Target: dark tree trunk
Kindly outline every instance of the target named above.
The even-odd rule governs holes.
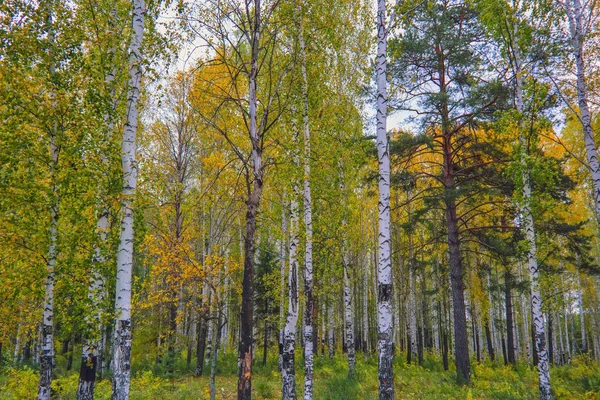
[[[495,361],[495,354],[492,342],[491,332],[489,326],[489,322],[486,322],[485,327],[486,340],[487,344],[488,353],[490,357],[491,361]]]
[[[501,338],[502,348],[504,365],[508,365],[508,361],[506,348],[506,344],[505,339],[503,334],[502,333]]]
[[[474,317],[472,320],[474,346],[476,354],[476,358],[478,363],[481,362],[481,354],[479,332],[477,328],[477,324]]]
[[[443,335],[442,348],[443,366],[445,371],[449,370],[449,354],[448,335],[445,329],[444,330],[442,334]]]
[[[242,287],[242,301],[240,317],[240,324],[241,328],[238,352],[239,373],[238,378],[238,400],[251,400],[252,353],[253,338],[252,334],[253,328],[254,267],[255,247],[256,220],[262,188],[262,181],[255,178],[254,189],[247,202],[246,221],[244,243],[244,269]]]
[[[205,351],[206,338],[207,334],[207,328],[205,319],[201,315],[198,322],[197,329],[198,334],[197,341],[196,354],[197,358],[195,376],[201,376],[203,372],[204,359]]]
[[[532,323],[531,326],[531,333],[532,349],[534,349],[533,354],[533,365],[537,367],[539,359],[537,350],[536,352],[535,350],[536,348],[536,342],[535,327]]]
[[[23,356],[25,361],[30,361],[31,359],[31,350],[33,343],[32,339],[30,337],[27,341],[23,350]]]
[[[80,373],[80,381],[77,396],[78,400],[94,400],[94,387],[96,378],[96,374],[98,362],[98,358],[92,354],[84,357],[82,356],[81,362]]]
[[[466,317],[464,295],[463,269],[460,251],[459,232],[454,195],[453,181],[452,184],[446,186],[446,216],[448,231],[449,261],[451,276],[451,284],[453,304],[454,332],[455,361],[457,372],[457,382],[460,384],[469,384],[470,380],[470,366]],[[448,138],[448,152],[445,152],[445,164],[453,163],[449,159],[452,157],[450,144]]]
[[[174,371],[175,361],[175,345],[177,326],[177,308],[176,303],[172,302],[169,306],[169,325],[167,349],[167,372],[172,375]],[[171,294],[176,297],[177,293],[175,292]]]
[[[553,333],[554,335],[553,328],[553,320],[552,315],[550,312],[548,315],[548,342],[549,360],[550,364],[554,364],[554,352]]]
[[[509,364],[514,364],[515,362],[514,333],[513,321],[512,298],[511,292],[512,286],[512,276],[508,270],[504,272],[505,294],[506,317],[507,339],[507,359]]]
[[[421,327],[417,327],[417,349],[418,363],[421,367],[423,364],[423,336]]]
[[[67,371],[69,371],[72,369],[73,357],[73,345],[74,341],[75,340],[71,339],[69,341],[68,351],[67,364]]]
[[[264,333],[263,352],[263,356],[262,365],[265,366],[267,361],[268,343],[269,328],[268,326],[267,319],[265,316],[264,323]],[[269,308],[269,304],[268,299],[265,299],[265,315],[268,316]]]
[[[411,334],[407,333],[407,360],[407,364],[410,364],[412,361],[412,352],[410,344],[411,340],[410,339],[410,335]]]

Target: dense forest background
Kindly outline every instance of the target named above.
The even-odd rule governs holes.
[[[600,398],[600,172],[596,145],[600,128],[599,11],[596,0],[406,0],[392,1],[232,0],[181,1],[139,0],[4,0],[0,5],[0,399],[42,399],[215,398],[351,399],[436,398]]]

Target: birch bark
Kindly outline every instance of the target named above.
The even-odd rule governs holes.
[[[142,60],[141,45],[143,38],[146,8],[143,0],[133,0],[132,34],[129,49],[129,79],[127,101],[126,121],[123,132],[121,156],[123,179],[121,208],[122,216],[121,222],[120,241],[117,256],[117,264],[115,310],[117,316],[113,347],[113,383],[112,400],[125,400],[129,399],[131,356],[131,292],[133,257],[134,227],[133,208],[133,198],[135,194],[137,183],[136,138],[138,119],[138,107],[142,72],[141,65]]]
[[[54,313],[54,282],[58,251],[57,245],[58,239],[59,201],[57,179],[56,174],[58,166],[59,149],[57,135],[57,122],[49,131],[50,141],[50,173],[51,189],[49,198],[50,202],[49,242],[46,269],[46,277],[43,316],[41,327],[40,379],[38,389],[38,400],[49,400],[51,395],[51,384],[54,365],[54,358],[55,354],[53,325]],[[49,42],[53,44],[55,36],[53,26],[53,13],[50,9],[47,22]],[[53,76],[55,72],[55,63],[51,61],[48,73]],[[52,108],[56,106],[53,100]]]
[[[349,276],[350,260],[348,245],[348,232],[346,216],[344,215],[342,222],[342,231],[344,236],[342,243],[343,283],[344,319],[344,337],[348,360],[348,375],[351,376],[355,374],[356,365],[355,352],[354,326],[353,299],[353,295],[351,289],[351,284]],[[346,195],[344,178],[343,173],[343,166],[341,166],[342,174],[340,181],[340,190],[342,194],[344,205],[344,212],[346,212]]]
[[[290,234],[289,255],[288,292],[288,308],[286,322],[284,329],[284,335],[282,361],[282,399],[287,400],[296,399],[295,370],[295,352],[296,334],[298,318],[298,270],[297,251],[299,243],[298,228],[298,203],[294,197],[290,203],[290,223],[289,230]]]
[[[250,400],[252,389],[251,385],[253,352],[253,324],[254,306],[253,302],[254,290],[255,242],[256,220],[262,195],[264,174],[262,155],[263,151],[262,134],[258,132],[257,117],[258,100],[257,95],[257,81],[259,69],[259,52],[261,25],[261,5],[260,0],[254,0],[253,14],[249,18],[249,29],[248,36],[251,55],[248,82],[249,87],[248,96],[249,136],[251,144],[250,162],[251,166],[251,180],[248,176],[248,198],[246,202],[246,217],[244,243],[244,268],[242,290],[241,330],[238,351],[239,374],[238,381],[238,400]],[[246,2],[248,8],[250,2]]]
[[[99,245],[95,247],[91,270],[92,278],[88,290],[88,298],[93,307],[93,312],[86,316],[86,323],[94,327],[98,336],[91,335],[85,339],[82,347],[80,375],[77,396],[78,400],[94,400],[94,388],[96,377],[96,373],[98,366],[99,351],[101,347],[102,335],[102,329],[100,305],[105,293],[104,282],[104,278],[98,270],[98,266],[106,261]],[[98,237],[101,243],[106,242],[109,225],[108,210],[104,209],[99,219],[98,219],[96,228]]]
[[[304,277],[305,298],[304,319],[304,355],[305,369],[304,392],[304,399],[308,400],[312,399],[313,392],[314,354],[314,320],[313,274],[312,233],[313,229],[312,224],[312,208],[310,174],[310,138],[308,94],[308,83],[306,59],[306,50],[303,27],[301,21],[300,26],[300,41],[303,108],[304,158],[303,162],[304,166],[304,191],[303,195],[304,209],[305,241],[305,254]]]
[[[50,153],[51,157],[50,166],[52,178],[52,187],[50,213],[51,215],[49,231],[49,243],[47,263],[46,268],[47,274],[46,279],[43,317],[41,329],[40,379],[38,390],[38,400],[49,400],[51,393],[51,383],[54,364],[55,351],[54,346],[53,320],[54,302],[54,287],[55,271],[58,253],[57,245],[58,237],[58,212],[59,204],[55,174],[57,167],[59,150],[56,137],[56,131],[52,131],[50,139]]]
[[[588,91],[585,77],[584,40],[587,33],[585,26],[584,17],[585,7],[580,0],[565,0],[564,4],[569,24],[571,45],[575,59],[577,84],[577,92],[579,111],[579,116],[583,129],[584,140],[589,167],[594,188],[594,203],[597,221],[600,227],[600,163],[598,159],[597,151],[591,119],[591,115],[588,103]]]
[[[527,253],[528,269],[531,286],[531,307],[535,338],[535,350],[537,354],[538,364],[540,399],[544,400],[552,398],[550,379],[548,355],[546,345],[545,323],[541,307],[542,299],[540,291],[536,239],[536,234],[533,216],[531,209],[531,200],[532,196],[529,169],[527,162],[527,140],[521,117],[519,121],[519,138],[521,150],[520,158],[522,178],[522,202],[521,206],[522,222],[528,244]],[[517,110],[521,115],[524,111],[522,73],[522,64],[521,55],[517,43],[513,41],[513,52],[515,79],[515,101]]]
[[[393,358],[392,347],[392,281],[390,242],[390,162],[388,150],[387,125],[387,42],[386,15],[386,0],[378,0],[377,23],[377,59],[376,72],[377,94],[377,143],[379,170],[378,186],[379,190],[379,198],[378,209],[379,213],[378,234],[379,259],[378,266],[378,292],[377,296],[378,320],[378,361],[379,395],[380,400],[394,399],[394,390],[392,364]]]

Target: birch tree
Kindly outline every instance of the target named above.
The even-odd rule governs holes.
[[[286,322],[284,328],[283,355],[282,356],[282,398],[287,400],[296,399],[295,366],[295,354],[296,336],[298,317],[298,268],[297,251],[299,244],[299,234],[298,230],[299,218],[298,213],[297,188],[290,202],[290,217],[289,230],[290,236],[288,253],[289,257],[288,288],[288,304]]]
[[[591,0],[566,0],[557,2],[563,7],[567,17],[570,37],[570,43],[575,61],[575,66],[577,101],[579,112],[577,116],[581,123],[583,130],[583,134],[588,164],[593,184],[594,195],[593,196],[597,222],[600,224],[600,163],[598,159],[597,149],[592,124],[592,118],[589,105],[588,92],[588,84],[586,81],[586,70],[585,49],[586,39],[589,35],[594,22],[595,5],[595,1]]]
[[[228,78],[229,84],[218,89],[222,91],[209,99],[213,104],[212,113],[199,110],[199,114],[207,125],[223,136],[242,165],[245,184],[246,219],[243,238],[244,242],[244,268],[242,284],[242,300],[240,318],[240,340],[238,350],[239,373],[238,380],[238,399],[250,399],[252,391],[251,383],[253,354],[254,271],[255,263],[257,218],[263,191],[266,167],[263,157],[267,132],[273,128],[281,115],[286,98],[283,88],[289,70],[290,60],[284,57],[275,59],[274,55],[278,53],[282,45],[279,36],[280,27],[276,18],[280,4],[276,1],[247,0],[242,4],[233,4],[226,1],[215,0],[196,5],[197,14],[186,21],[194,33],[205,40],[210,51],[214,53],[212,64],[224,66],[222,76]],[[234,135],[223,122],[216,111],[226,105],[235,108],[241,117],[246,136],[244,144],[239,135]],[[237,26],[241,32],[231,32],[230,26]],[[242,84],[241,75],[247,82]]]
[[[131,296],[132,282],[134,231],[133,204],[137,183],[136,138],[138,123],[138,106],[140,98],[142,71],[141,63],[143,59],[141,49],[144,30],[144,20],[147,9],[144,0],[133,0],[132,23],[132,32],[129,47],[129,75],[126,116],[122,139],[121,158],[123,183],[122,188],[121,213],[121,227],[117,257],[116,287],[115,306],[116,318],[113,347],[113,385],[112,396],[113,400],[127,400],[129,395],[131,372]]]
[[[378,336],[379,400],[394,399],[394,389],[392,363],[393,359],[393,350],[392,338],[393,334],[392,315],[392,278],[391,255],[390,218],[390,162],[388,150],[387,125],[387,53],[386,0],[378,0],[377,17],[377,49],[376,72],[377,98],[377,145],[379,169],[378,238],[378,254],[379,258],[377,266],[378,291],[377,298]]]

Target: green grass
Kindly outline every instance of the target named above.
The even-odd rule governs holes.
[[[456,386],[454,370],[444,371],[438,358],[431,355],[426,357],[423,366],[407,365],[401,354],[394,365],[396,393],[396,399],[535,399],[537,395],[537,370],[522,363],[514,367],[505,367],[498,363],[473,364],[473,378],[470,387]],[[375,358],[364,360],[361,354],[357,354],[358,365],[355,376],[348,377],[346,359],[340,355],[333,359],[319,358],[315,360],[314,398],[321,400],[366,400],[377,399],[377,362]],[[131,400],[154,399],[209,399],[209,381],[206,367],[205,376],[198,378],[191,376],[192,369],[179,359],[174,375],[167,375],[162,368],[144,360],[135,363],[130,396]],[[552,367],[551,372],[553,389],[557,399],[589,399],[600,400],[600,366],[584,358],[578,358],[570,366]],[[28,399],[36,397],[38,374],[34,369],[28,367],[6,367],[0,373],[0,399]],[[277,369],[277,359],[273,356],[264,367],[258,358],[255,363],[253,379],[253,391],[255,399],[279,399],[281,376]],[[237,363],[234,353],[220,358],[216,383],[218,399],[236,399]],[[75,399],[78,377],[76,364],[73,371],[65,371],[59,358],[58,378],[54,381],[55,399]],[[104,380],[97,384],[96,399],[110,399],[110,381]],[[303,365],[297,363],[297,392],[299,396],[303,391]]]

